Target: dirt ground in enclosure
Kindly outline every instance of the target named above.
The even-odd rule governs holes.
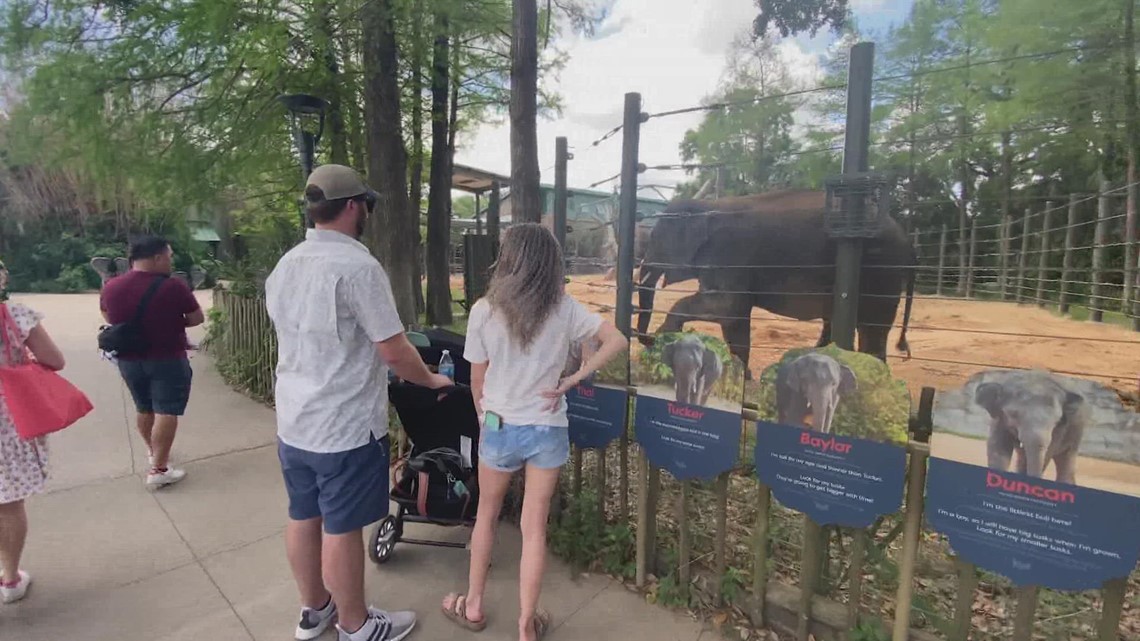
[[[927,386],[942,390],[958,388],[972,375],[982,370],[998,368],[1039,368],[1095,380],[1135,398],[1140,390],[1140,334],[1119,326],[1070,320],[1048,310],[1010,303],[969,300],[937,300],[915,297],[908,336],[913,357],[908,360],[894,349],[900,329],[892,330],[890,365],[896,376],[906,381],[914,396]],[[750,368],[755,376],[788,349],[816,345],[822,323],[794,321],[754,308],[753,313]],[[600,311],[612,312],[616,299],[616,284],[600,275],[572,277],[567,291],[574,297]],[[657,295],[651,330],[663,323],[666,311],[680,298],[696,289],[693,281],[669,287]],[[720,327],[714,323],[694,322],[686,326],[720,336]],[[902,323],[902,304],[895,323]]]

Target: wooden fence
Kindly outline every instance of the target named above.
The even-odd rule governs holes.
[[[256,399],[266,402],[272,402],[277,354],[276,336],[266,310],[264,297],[260,295],[244,295],[219,287],[214,290],[212,311],[206,348],[214,358],[220,373],[228,384]]]
[[[551,546],[579,568],[590,567],[626,579],[661,604],[696,608],[727,627],[735,623],[742,639],[764,627],[783,629],[801,639],[905,640],[1038,639],[1110,641],[1140,639],[1140,623],[1121,620],[1128,610],[1140,615],[1140,574],[1106,585],[1102,591],[1072,594],[1011,585],[1008,581],[955,558],[942,536],[922,526],[933,389],[924,391],[918,414],[913,418],[904,509],[865,530],[825,529],[774,501],[770,489],[757,480],[751,463],[757,417],[754,409],[745,409],[740,465],[710,483],[679,482],[647,463],[630,432],[604,450],[574,451],[566,470]],[[276,343],[262,298],[216,289],[208,347],[229,384],[257,399],[272,401]],[[636,390],[630,389],[631,413]]]

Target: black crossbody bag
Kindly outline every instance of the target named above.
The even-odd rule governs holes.
[[[102,326],[98,335],[98,345],[100,350],[109,354],[117,356],[130,356],[144,353],[149,347],[142,324],[143,315],[151,300],[158,290],[167,280],[168,276],[160,276],[148,287],[140,301],[134,317],[130,321]]]

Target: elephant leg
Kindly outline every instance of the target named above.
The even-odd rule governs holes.
[[[681,331],[686,323],[702,320],[713,322],[718,322],[723,318],[731,316],[732,307],[736,296],[723,294],[710,294],[698,292],[679,299],[669,311],[663,324],[658,328],[657,333],[669,333]]]
[[[1008,471],[1013,453],[1018,446],[1016,439],[1006,430],[999,426],[993,426],[987,441],[987,464],[989,468],[1002,471]]]
[[[1075,472],[1078,455],[1077,449],[1073,449],[1056,455],[1053,460],[1056,467],[1057,476],[1056,481],[1076,485],[1076,477]]]
[[[740,312],[734,312],[729,320],[722,320],[720,324],[725,341],[728,345],[730,352],[740,360],[744,367],[745,380],[753,380],[752,371],[748,368],[750,353],[751,329],[750,319],[746,318],[750,315],[751,308],[747,308]]]
[[[831,325],[830,321],[825,319],[822,324],[821,333],[816,345],[817,348],[825,347],[831,343]]]
[[[887,351],[890,327],[877,325],[860,325],[858,329],[858,334],[859,344],[858,351],[862,353],[871,354],[883,362],[887,361]]]
[[[675,401],[682,403],[688,403],[688,391],[689,383],[684,375],[679,375],[675,377]]]
[[[1014,470],[1018,473],[1023,475],[1027,474],[1027,461],[1024,449],[1018,446],[1014,451]]]

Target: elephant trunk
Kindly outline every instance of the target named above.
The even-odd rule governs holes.
[[[1044,476],[1044,470],[1048,460],[1046,456],[1047,445],[1042,439],[1032,438],[1022,442],[1025,459],[1025,472],[1028,477],[1040,478]]]
[[[663,273],[662,268],[647,266],[643,264],[640,270],[638,286],[638,305],[637,332],[639,341],[644,345],[651,345],[652,341],[649,336],[648,332],[654,304],[656,284]]]

